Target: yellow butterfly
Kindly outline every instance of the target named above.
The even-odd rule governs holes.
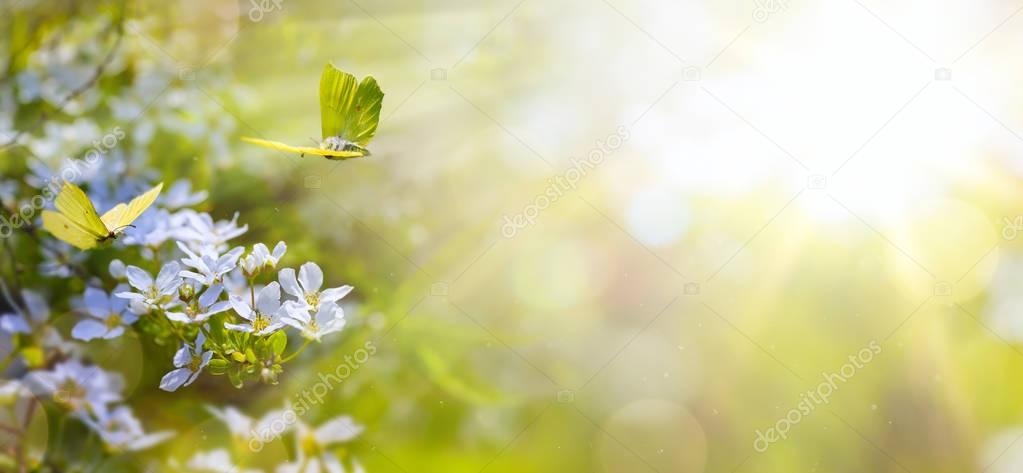
[[[343,71],[328,63],[321,76],[320,87],[320,100],[322,141],[318,142],[318,147],[309,147],[293,146],[280,142],[242,136],[243,141],[279,151],[322,156],[328,159],[337,160],[370,156],[370,151],[366,148],[376,132],[384,95],[373,77],[369,76],[358,83],[353,75]]]
[[[57,238],[83,250],[87,250],[110,242],[119,237],[127,227],[133,227],[132,223],[154,202],[162,189],[163,183],[157,185],[148,191],[134,198],[127,204],[121,202],[99,217],[92,202],[80,188],[66,180],[55,200],[56,211],[44,210],[42,214],[43,227]]]

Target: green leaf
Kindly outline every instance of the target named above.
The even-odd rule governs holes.
[[[241,367],[239,366],[235,366],[227,372],[229,380],[234,387],[238,389],[243,388],[244,384],[242,376]]]
[[[287,347],[288,341],[286,333],[283,331],[278,331],[272,335],[269,339],[269,343],[272,349],[273,354],[277,357],[281,357]]]
[[[230,365],[228,361],[224,359],[212,359],[209,363],[207,368],[210,373],[216,375],[221,375],[225,374]]]
[[[224,344],[227,342],[227,338],[224,327],[224,321],[225,317],[221,314],[216,314],[209,325],[209,338],[215,345],[219,346]]]

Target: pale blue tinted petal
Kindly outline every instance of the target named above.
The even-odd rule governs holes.
[[[107,329],[103,323],[93,319],[83,319],[76,324],[72,330],[72,337],[76,339],[87,341],[103,336]]]
[[[223,286],[219,285],[214,285],[208,289],[200,296],[199,301],[200,307],[208,307],[218,300],[223,291]]]
[[[0,329],[8,333],[27,333],[31,332],[31,328],[27,321],[21,315],[13,314],[0,317]]]
[[[45,300],[37,292],[26,289],[22,291],[22,296],[25,303],[30,318],[35,321],[40,322],[47,320],[50,314],[48,305]]]
[[[231,307],[243,318],[251,321],[253,318],[253,312],[251,307],[244,301],[240,298],[232,295],[229,299]]]
[[[187,314],[180,312],[167,312],[166,317],[170,320],[181,323],[191,323],[192,321]]]
[[[287,251],[287,246],[284,241],[280,241],[275,246],[272,253],[272,257],[276,260],[280,260]]]
[[[213,351],[207,351],[209,352],[204,352],[202,355],[201,362],[199,366],[200,371],[207,366],[211,359],[213,355]]]
[[[111,305],[106,292],[100,289],[88,286],[85,290],[82,301],[88,314],[98,318],[105,319],[111,312]]]
[[[171,286],[176,279],[178,278],[181,271],[180,266],[175,260],[162,267],[157,277],[156,282],[157,287],[162,289]]]
[[[147,272],[136,266],[129,266],[126,270],[126,274],[130,285],[135,288],[141,291],[146,291],[153,286],[153,279]]]
[[[239,324],[225,323],[224,326],[226,329],[235,331],[251,333],[253,330],[252,326],[248,324]]]
[[[231,303],[227,301],[220,301],[207,308],[205,315],[210,316],[223,312],[231,308]]]
[[[257,295],[256,304],[258,311],[264,314],[272,314],[278,311],[280,307],[280,285],[276,282],[272,282],[262,289],[261,289]]]
[[[183,385],[188,380],[192,373],[186,368],[179,368],[168,373],[161,379],[160,388],[165,391],[173,392]]]
[[[173,358],[173,363],[175,367],[182,367],[188,364],[191,360],[191,354],[188,346],[183,346],[177,350]]]
[[[111,297],[109,297],[109,302],[112,312],[117,313],[123,312],[129,306],[129,301],[116,295],[116,294],[129,291],[129,286],[125,284],[118,284],[111,293]]]
[[[105,339],[112,339],[121,336],[125,331],[124,326],[117,326],[105,334],[102,338]]]
[[[284,323],[301,331],[305,329],[306,324],[299,320],[289,317],[285,317],[280,320]]]

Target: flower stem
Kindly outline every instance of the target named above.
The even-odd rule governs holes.
[[[281,360],[281,363],[285,363],[296,357],[304,351],[307,346],[311,343],[311,339],[306,339],[302,345],[296,351],[289,355],[285,357]]]

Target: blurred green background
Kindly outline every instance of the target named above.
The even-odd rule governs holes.
[[[1023,351],[1023,315],[1017,286],[1023,267],[1015,217],[1020,214],[1021,143],[1018,47],[1023,31],[1018,5],[1007,1],[842,1],[838,2],[597,0],[249,2],[185,0],[177,3],[129,1],[124,41],[134,60],[167,70],[176,92],[148,95],[196,128],[226,127],[223,143],[158,142],[149,148],[148,162],[210,190],[209,210],[223,219],[237,211],[250,227],[244,243],[288,241],[287,266],[316,260],[331,282],[355,285],[345,334],[306,352],[278,385],[234,389],[221,377],[205,377],[184,395],[141,388],[128,400],[148,423],[181,431],[159,454],[185,457],[201,442],[221,442],[227,434],[200,406],[230,402],[256,417],[295,396],[368,340],[379,351],[316,412],[317,419],[347,412],[368,428],[349,450],[372,472],[755,472],[1011,472],[1023,469]],[[374,75],[387,95],[371,158],[339,162],[285,155],[240,143],[241,134],[301,144],[319,138],[318,77],[328,60],[359,77]],[[754,450],[755,439],[872,341],[881,352],[764,453]],[[10,24],[60,30],[116,9],[120,3],[52,2],[22,8]],[[628,136],[568,189],[557,180],[615,135]],[[507,237],[506,218],[534,211],[535,220]],[[129,94],[110,81],[102,97]]]

